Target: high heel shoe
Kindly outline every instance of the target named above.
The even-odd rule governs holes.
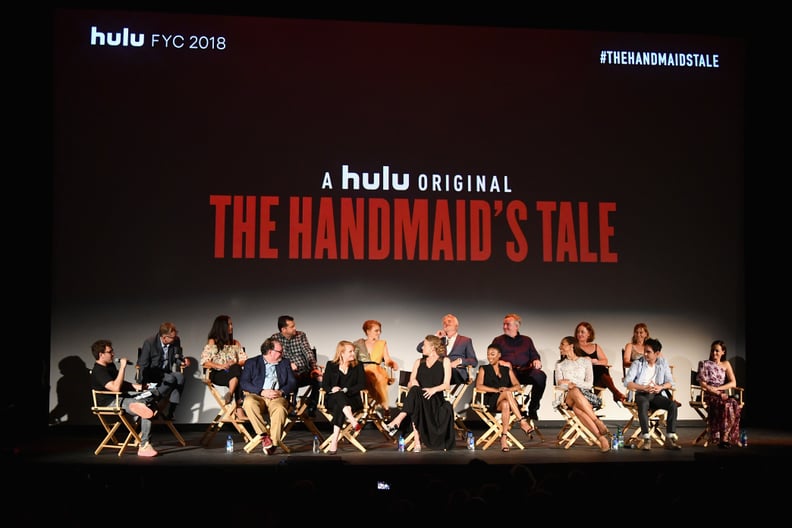
[[[362,428],[362,424],[356,420],[347,420],[347,422],[351,424],[354,431],[360,431]]]
[[[420,444],[416,442],[414,445],[413,452],[418,453],[422,452],[421,451],[421,446]]]
[[[600,435],[608,435],[611,433],[610,432],[605,424],[600,421],[597,425],[598,425]]]
[[[502,434],[501,437],[501,446],[502,452],[509,452],[510,450],[507,434]]]
[[[597,438],[600,443],[600,447],[599,451],[602,453],[606,453],[610,451],[610,443],[606,435],[601,435]]]
[[[385,423],[384,426],[390,436],[393,437],[398,433],[399,429],[399,428],[394,426],[390,424]]]
[[[529,423],[528,417],[522,417],[520,420],[520,427],[526,435],[526,436],[530,437],[536,429]]]

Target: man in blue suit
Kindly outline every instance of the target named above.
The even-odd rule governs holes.
[[[473,347],[472,338],[458,334],[459,320],[454,314],[446,314],[441,321],[442,328],[434,334],[444,339],[447,351],[447,355],[451,361],[452,373],[451,384],[455,385],[468,382],[468,366],[474,368],[479,364]],[[417,351],[422,353],[423,349],[423,339],[417,346]]]
[[[277,339],[267,338],[261,346],[261,355],[248,359],[242,371],[240,383],[244,395],[243,408],[257,434],[263,436],[262,445],[265,454],[272,455],[279,444],[288,415],[290,394],[297,389],[297,382],[289,360],[283,357],[283,344]],[[269,414],[270,436],[267,436],[267,429],[264,415],[265,411]]]
[[[165,322],[160,325],[158,333],[146,339],[139,351],[138,364],[140,371],[140,379],[135,381],[145,386],[152,383],[157,383],[157,388],[151,391],[160,398],[168,398],[168,406],[163,409],[162,416],[168,420],[173,420],[176,408],[180,401],[180,396],[184,389],[185,379],[182,369],[190,366],[190,359],[184,356],[177,330],[174,324],[170,322]]]

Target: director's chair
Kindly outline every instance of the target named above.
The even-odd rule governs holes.
[[[340,431],[338,439],[338,445],[340,446],[342,442],[348,442],[362,452],[366,452],[368,450],[359,442],[358,437],[362,429],[356,431],[349,422],[346,422]],[[371,408],[373,399],[369,398],[368,391],[364,389],[360,392],[363,402],[363,408],[352,414],[362,426],[364,418]],[[325,403],[326,390],[320,389],[317,411],[323,415],[327,421],[332,423],[333,418]],[[329,452],[332,436],[328,435],[320,445],[321,452]],[[389,434],[387,439],[391,440]],[[388,431],[385,431],[386,436]]]
[[[123,455],[128,447],[139,447],[142,441],[137,429],[137,417],[126,413],[121,406],[122,392],[102,391],[93,389],[92,394],[93,404],[91,409],[93,414],[97,416],[106,434],[101,442],[94,452],[96,456],[105,449],[118,450],[118,456]],[[115,399],[108,405],[99,405],[96,397],[101,395],[112,395]]]
[[[709,426],[708,416],[709,412],[707,404],[704,398],[704,389],[699,383],[697,370],[691,370],[690,381],[690,397],[689,404],[704,422],[705,426],[702,432],[696,438],[693,442],[694,446],[701,442],[703,447],[707,447],[710,443],[711,433]],[[737,399],[741,409],[744,405],[744,387],[736,387],[728,390],[729,396]]]
[[[203,447],[207,447],[211,442],[215,435],[222,429],[225,424],[230,424],[242,437],[245,443],[250,442],[253,437],[245,425],[249,421],[246,419],[240,419],[237,415],[237,409],[238,405],[233,397],[229,403],[226,403],[224,398],[209,377],[208,369],[204,369],[204,375],[202,380],[219,407],[219,411],[210,424],[201,438],[200,443]]]
[[[585,426],[573,410],[565,402],[568,389],[557,385],[554,388],[554,408],[560,413],[564,420],[564,422],[557,436],[557,444],[562,446],[567,450],[579,440],[583,440],[588,445],[594,445],[598,443],[597,436]]]
[[[486,428],[476,441],[476,445],[483,450],[487,449],[504,434],[505,434],[510,445],[518,448],[522,450],[524,446],[511,432],[511,428],[519,418],[513,413],[511,413],[509,423],[503,426],[501,412],[492,413],[487,407],[485,403],[485,392],[479,391],[474,386],[472,400],[470,406],[483,422]],[[515,396],[518,398],[520,393],[514,392]]]

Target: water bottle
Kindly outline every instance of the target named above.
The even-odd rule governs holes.
[[[618,444],[619,448],[623,448],[624,446],[624,437],[622,429],[618,426],[617,427],[617,432]]]
[[[612,438],[611,449],[615,451],[616,451],[620,448],[619,441],[619,434],[620,430],[617,425],[616,432]]]
[[[398,440],[398,451],[400,452],[404,452],[405,450],[405,441],[403,435],[400,434]]]
[[[747,430],[743,429],[740,434],[740,441],[743,447],[747,447],[748,445],[748,439]]]
[[[475,450],[475,438],[472,432],[468,430],[467,437],[467,449],[472,451]]]
[[[314,435],[313,437],[312,452],[317,455],[320,451],[320,445],[319,440],[317,435]]]
[[[230,453],[229,454],[234,452],[234,442],[232,437],[229,433],[229,435],[227,435],[226,446],[226,453]]]

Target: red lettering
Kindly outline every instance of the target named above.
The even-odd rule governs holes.
[[[311,233],[312,201],[312,197],[298,197],[294,196],[290,198],[289,224],[290,228],[289,245],[289,259],[310,259]]]
[[[600,246],[601,262],[614,263],[618,263],[618,253],[614,253],[610,251],[610,239],[615,235],[615,228],[608,223],[609,213],[616,211],[617,206],[615,202],[601,202],[599,206],[599,216]]]
[[[271,247],[271,235],[276,229],[276,222],[272,220],[271,215],[272,208],[278,206],[279,202],[279,198],[274,196],[260,196],[260,203],[261,217],[259,222],[260,228],[259,253],[259,258],[266,259],[278,259],[278,249]]]
[[[449,215],[448,201],[444,199],[436,201],[434,226],[432,240],[432,253],[431,260],[441,260],[441,253],[445,253],[445,261],[454,261],[453,242],[453,238],[451,232],[451,221]]]
[[[244,254],[245,258],[255,258],[256,204],[256,196],[234,196],[233,201],[232,220],[232,258],[242,258],[243,252],[243,242],[244,244]]]
[[[506,252],[509,259],[515,262],[521,262],[527,258],[528,252],[528,242],[518,222],[527,220],[527,208],[522,201],[510,201],[506,208],[506,218],[509,229],[514,236],[514,241],[506,242]]]
[[[369,259],[374,260],[384,260],[389,255],[390,239],[390,209],[388,201],[384,199],[374,198],[370,200],[369,227]]]
[[[337,242],[335,229],[333,203],[330,197],[320,198],[316,232],[316,242],[314,250],[314,259],[323,259],[325,252],[329,260],[337,260]]]
[[[226,208],[231,204],[231,200],[230,196],[224,195],[210,195],[209,205],[215,207],[214,249],[213,254],[214,258],[224,258],[225,234],[225,220]]]
[[[341,255],[341,259],[349,259],[349,247],[351,247],[354,260],[361,260],[365,257],[364,238],[364,225],[365,201],[362,197],[354,200],[354,208],[352,198],[341,198],[340,204],[341,210],[340,217]]]

